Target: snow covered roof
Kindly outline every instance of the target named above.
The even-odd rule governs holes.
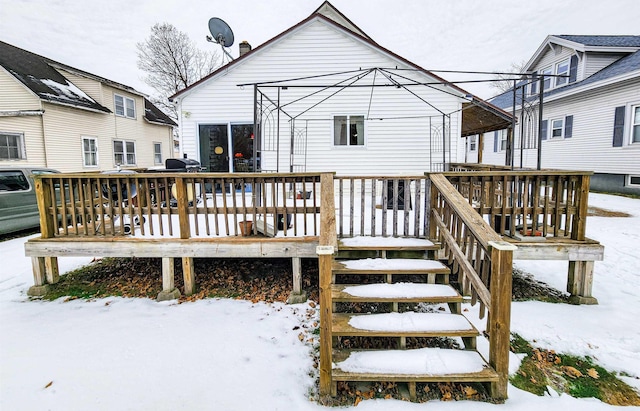
[[[109,113],[109,109],[101,105],[70,82],[52,66],[46,58],[16,47],[4,42],[0,41],[0,63],[6,70],[40,98],[46,101],[97,111]]]

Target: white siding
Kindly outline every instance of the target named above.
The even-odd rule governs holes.
[[[2,67],[0,67],[0,110],[38,110],[42,108],[39,98]]]
[[[584,59],[585,74],[585,78],[590,76],[624,56],[626,54],[600,53],[586,53]]]
[[[545,140],[542,144],[542,167],[575,170],[585,170],[600,173],[627,174],[640,174],[640,146],[626,144],[621,147],[612,147],[613,136],[614,112],[616,107],[640,104],[640,78],[563,98],[544,102],[543,119],[561,118],[573,114],[573,129],[572,138]],[[483,154],[483,162],[489,164],[504,164],[504,155],[500,158],[497,153],[493,153],[493,135],[489,132],[485,137],[485,150]],[[523,160],[525,167],[537,167],[537,149],[524,150]],[[630,122],[630,114],[627,110],[625,121],[625,142],[629,142]],[[520,165],[520,150],[515,151],[515,165]],[[518,129],[515,138],[519,138]]]
[[[92,79],[74,74],[64,70],[58,70],[63,76],[93,99],[100,105],[105,105],[103,101],[102,90],[102,83]]]
[[[556,44],[554,49],[547,48],[546,52],[541,57],[538,62],[532,70],[539,72],[543,69],[550,67],[552,68],[552,73],[555,74],[555,65],[570,58],[576,52],[572,49],[567,47],[562,47]],[[583,65],[579,61],[577,68],[577,77],[578,81],[583,78],[583,74],[584,70]]]
[[[341,174],[378,174],[421,173],[429,169],[429,115],[433,125],[442,126],[442,117],[430,104],[446,113],[455,113],[451,118],[452,136],[459,136],[460,115],[455,111],[460,108],[461,100],[449,94],[425,87],[411,89],[430,103],[425,103],[404,90],[391,87],[377,88],[373,91],[368,87],[346,89],[296,119],[296,127],[302,126],[307,128],[307,171],[335,171]],[[182,150],[190,157],[200,158],[198,143],[198,124],[253,123],[253,86],[241,88],[237,84],[277,80],[377,67],[407,67],[400,62],[385,55],[370,45],[353,38],[322,21],[315,20],[291,33],[224,73],[192,90],[181,99]],[[366,122],[366,145],[362,147],[337,147],[333,146],[332,121],[333,115],[362,115],[385,120],[370,120]],[[281,115],[280,171],[289,171],[289,124],[285,115]],[[321,100],[318,94],[286,107],[286,111],[295,116]],[[282,91],[282,101],[290,101],[318,90],[292,87]],[[275,169],[275,151],[263,156],[263,169]],[[452,161],[464,156],[464,152],[459,150],[461,143],[454,137]],[[334,79],[313,79],[312,84],[330,84],[338,80]],[[419,75],[420,81],[430,81],[425,75]],[[272,89],[271,96],[276,99],[276,90]],[[399,117],[415,117],[410,119],[399,119]],[[418,76],[407,72],[406,76]],[[433,161],[441,161],[441,156]]]

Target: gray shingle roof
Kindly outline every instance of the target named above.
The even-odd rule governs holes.
[[[617,77],[635,71],[640,70],[640,51],[637,51],[620,59],[585,79],[568,85],[545,92],[544,97],[551,96],[555,94],[568,91],[575,88],[591,84],[611,78]],[[489,100],[493,104],[503,109],[512,106],[513,94],[513,89],[512,89]],[[521,98],[521,89],[517,89],[517,101],[519,102]],[[526,98],[529,100],[537,99],[537,96]]]
[[[553,35],[556,37],[582,44],[586,46],[601,47],[640,47],[640,36],[632,35]]]

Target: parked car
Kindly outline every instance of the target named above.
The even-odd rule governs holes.
[[[0,167],[0,235],[31,228],[38,227],[40,222],[35,189],[35,185],[34,176],[45,174],[59,173],[53,169],[29,167]]]

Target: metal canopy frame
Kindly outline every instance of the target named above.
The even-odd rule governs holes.
[[[254,146],[253,161],[254,170],[263,171],[258,161],[259,152],[266,151],[265,144],[276,150],[276,172],[280,172],[280,116],[285,115],[290,125],[288,132],[289,138],[289,171],[306,171],[307,142],[306,137],[309,121],[332,121],[332,118],[322,119],[303,117],[318,107],[345,90],[355,88],[370,88],[368,110],[364,120],[412,119],[421,118],[429,120],[428,136],[430,144],[429,171],[447,171],[447,163],[451,163],[451,116],[475,105],[472,95],[463,95],[459,90],[449,89],[454,83],[443,81],[434,81],[422,82],[409,77],[407,72],[425,75],[424,71],[415,69],[387,68],[376,67],[364,69],[338,72],[271,81],[239,84],[239,87],[253,86],[254,92],[254,127],[255,135],[258,140]],[[437,114],[429,114],[414,116],[376,117],[371,115],[375,89],[391,87],[404,90]],[[448,113],[418,94],[417,90],[426,88],[448,94],[470,104],[465,107]],[[296,96],[289,101],[283,101],[282,90],[295,89],[309,89],[308,93]],[[439,170],[433,170],[434,164],[432,154],[442,152],[442,163]],[[296,163],[297,156],[304,156],[303,164]],[[295,104],[300,104],[302,108],[296,109]],[[299,126],[300,121],[304,121],[304,127]],[[303,169],[294,170],[297,166]],[[436,142],[434,138],[442,141]]]

